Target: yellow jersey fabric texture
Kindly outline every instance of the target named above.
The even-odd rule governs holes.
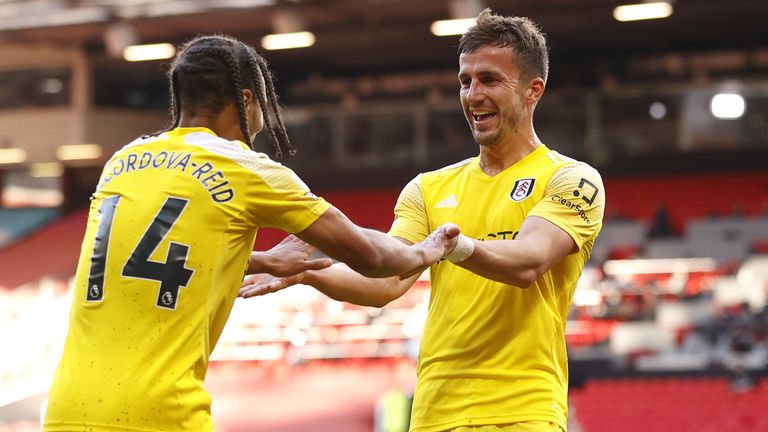
[[[226,323],[244,275],[257,231],[261,227],[276,227],[292,233],[304,230],[328,209],[330,204],[310,193],[309,189],[291,170],[246,147],[243,142],[223,140],[206,128],[177,128],[158,136],[139,138],[117,152],[106,165],[92,200],[75,280],[69,332],[50,393],[44,431],[213,431],[210,412],[211,398],[203,386],[209,357]]]
[[[477,157],[428,173],[420,174],[405,187],[396,204],[394,222],[389,234],[417,243],[443,223],[454,222],[460,226],[463,234],[476,239],[514,241],[525,218],[534,216],[546,219],[570,235],[578,248],[526,289],[486,279],[445,260],[431,267],[431,292],[428,315],[423,334],[417,369],[418,379],[412,411],[411,430],[419,432],[443,431],[462,426],[497,425],[533,421],[553,422],[566,430],[568,373],[565,339],[566,318],[577,282],[602,225],[605,196],[600,174],[587,164],[568,158],[541,145],[531,153],[498,175],[490,177],[482,170]]]

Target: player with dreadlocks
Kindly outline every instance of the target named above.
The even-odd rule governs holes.
[[[409,276],[438,261],[455,247],[458,228],[450,224],[440,227],[426,240],[410,248],[380,232],[359,228],[326,201],[313,195],[291,170],[252,150],[253,137],[266,125],[278,158],[284,145],[293,154],[280,113],[271,75],[264,59],[246,44],[226,36],[206,36],[193,39],[180,50],[169,71],[172,123],[170,129],[137,139],[114,154],[105,167],[93,197],[76,274],[69,333],[50,394],[44,431],[211,431],[210,397],[203,385],[210,355],[228,318],[245,271],[286,275],[330,266],[330,260],[308,260],[311,244],[367,276]],[[258,229],[272,226],[295,234],[268,252],[251,252]]]
[[[281,140],[288,146],[290,156],[295,155],[295,150],[291,145],[281,115],[271,74],[263,57],[257,54],[252,47],[225,36],[205,36],[192,40],[184,46],[169,71],[172,125],[169,130],[178,126],[181,119],[180,106],[182,102],[188,111],[193,114],[202,108],[214,112],[219,112],[230,98],[231,93],[241,94],[244,89],[255,89],[256,96],[261,107],[269,107],[277,121],[277,126],[273,128],[269,114],[264,117],[277,158],[282,157]],[[248,118],[244,101],[238,98],[237,105],[241,131],[244,137],[250,137]],[[183,80],[184,94],[179,94],[179,79]],[[222,74],[229,74],[230,80],[222,79]],[[248,144],[252,147],[252,140],[248,140]]]

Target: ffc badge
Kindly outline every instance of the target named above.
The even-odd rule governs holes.
[[[535,180],[534,178],[517,179],[510,194],[511,199],[517,202],[519,202],[525,199],[530,196],[534,188]]]

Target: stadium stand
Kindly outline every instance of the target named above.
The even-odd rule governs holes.
[[[633,413],[655,400],[680,400],[680,393],[706,388],[729,403],[762,404],[766,387],[759,385],[742,398],[735,397],[732,387],[739,370],[760,372],[768,362],[764,343],[768,328],[763,312],[768,276],[766,258],[754,253],[754,245],[766,239],[766,221],[754,206],[740,217],[711,218],[711,212],[724,214],[731,209],[730,202],[713,202],[706,206],[672,207],[672,217],[683,236],[670,238],[648,238],[656,196],[635,195],[632,199],[616,199],[609,207],[614,213],[636,217],[608,220],[578,290],[566,333],[574,364],[611,357],[609,369],[618,375],[678,372],[722,375],[718,378],[677,379],[675,386],[652,378],[587,380],[584,388],[573,387],[572,401],[576,415],[574,427],[585,431],[632,430],[658,430],[659,421],[633,417]],[[384,367],[415,356],[429,293],[427,279],[384,309],[358,307],[330,300],[306,286],[262,298],[238,302],[211,361],[225,370],[249,365],[278,380],[316,364],[329,364],[315,379],[338,373],[333,365],[359,361]],[[5,319],[1,328],[23,328],[29,331],[3,335],[3,346],[13,346],[16,353],[2,368],[6,400],[32,397],[18,388],[44,389],[45,380],[31,381],[34,371],[46,370],[52,374],[66,322],[65,308],[69,301],[66,282],[71,278],[87,214],[81,209],[35,231],[20,242],[0,251],[2,263],[14,263],[14,271],[0,274]],[[397,190],[333,191],[322,195],[364,225],[386,231]],[[721,428],[679,427],[687,418],[706,418],[689,408],[659,409],[658,416],[676,425],[672,430],[727,430],[740,422],[724,425],[719,418],[711,421]],[[261,250],[279,242],[285,233],[265,229],[256,246]],[[669,194],[681,194],[693,180],[684,178],[664,179]],[[607,179],[605,188],[634,190],[633,179]],[[618,395],[628,396],[625,409],[610,409],[599,404]],[[734,321],[749,321],[749,339]],[[762,427],[759,419],[750,420],[746,410],[739,420]],[[43,272],[38,260],[41,248],[48,251]],[[744,175],[718,181],[740,183]],[[620,424],[633,424],[634,429],[611,429]],[[57,332],[35,330],[49,327],[58,328]],[[705,409],[711,417],[722,411]],[[24,340],[37,340],[35,345],[24,344]]]
[[[610,379],[589,381],[583,388],[571,390],[570,395],[572,406],[579,420],[575,430],[588,431],[617,431],[630,432],[665,431],[688,432],[715,432],[748,430],[753,431],[768,430],[768,417],[761,414],[763,405],[768,401],[768,387],[764,382],[748,393],[733,393],[728,380],[719,378],[665,378],[661,379]]]
[[[60,210],[56,208],[0,208],[0,249],[6,247],[54,219],[60,214]]]
[[[467,1],[539,20],[552,41],[552,74],[534,120],[545,144],[564,154],[591,162],[603,174],[608,199],[605,224],[578,287],[566,327],[572,382],[570,432],[701,431],[768,431],[764,407],[768,399],[768,174],[766,71],[768,67],[768,41],[763,30],[768,3],[763,0],[704,0],[673,3],[671,19],[624,25],[610,18],[613,1],[542,0],[535,2]],[[434,169],[477,152],[456,99],[455,43],[426,33],[430,23],[464,1],[321,1],[93,0],[42,2],[4,0],[0,9],[0,150],[22,147],[29,155],[25,162],[0,162],[0,201],[5,205],[54,205],[27,202],[23,195],[41,185],[64,201],[56,208],[0,209],[0,432],[37,432],[39,413],[67,328],[72,276],[85,226],[87,201],[108,155],[140,134],[165,127],[168,99],[159,62],[130,62],[114,57],[110,45],[152,40],[178,43],[194,33],[226,31],[257,45],[260,37],[275,30],[273,21],[285,7],[300,14],[319,42],[309,49],[265,53],[277,75],[289,132],[300,151],[294,160],[282,160],[359,225],[387,231],[400,187],[418,172]],[[213,393],[217,430],[227,432],[372,431],[375,405],[382,395],[402,395],[413,389],[414,363],[429,296],[429,281],[423,280],[402,298],[381,309],[356,307],[331,300],[304,286],[259,299],[238,300],[214,354],[208,384]],[[731,119],[716,118],[709,112],[711,96],[723,91],[743,94],[747,115]],[[65,161],[56,154],[62,144],[97,143],[104,153],[95,159]],[[62,173],[43,181],[32,177],[32,164],[59,161]],[[282,240],[284,232],[262,229],[254,248],[266,249]],[[117,24],[131,24],[127,39],[111,40]],[[13,182],[32,187],[10,197],[7,186]]]
[[[31,234],[23,241],[0,250],[0,261],[6,271],[0,272],[0,288],[15,288],[28,283],[37,281],[46,276],[68,280],[73,274],[73,270],[78,259],[80,246],[85,228],[87,214],[87,210],[80,210],[69,214]],[[43,256],[40,251],[46,251]]]

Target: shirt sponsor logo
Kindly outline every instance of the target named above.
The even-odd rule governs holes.
[[[598,194],[599,190],[593,183],[586,179],[582,177],[578,186],[578,189],[573,191],[573,195],[576,197],[581,197],[587,204],[591,205]]]
[[[488,240],[505,240],[509,239],[511,240],[515,240],[520,231],[514,230],[506,230],[504,231],[499,231],[495,233],[488,233],[484,239],[477,239],[482,241],[487,239]]]
[[[534,178],[517,179],[510,194],[511,199],[517,202],[519,202],[525,199],[531,195],[534,188],[535,182]]]
[[[559,195],[552,196],[552,200],[568,208],[573,210],[578,213],[581,218],[588,224],[592,224],[589,218],[586,214],[584,209],[582,208],[580,204],[575,204]],[[574,195],[577,193],[574,191]]]

